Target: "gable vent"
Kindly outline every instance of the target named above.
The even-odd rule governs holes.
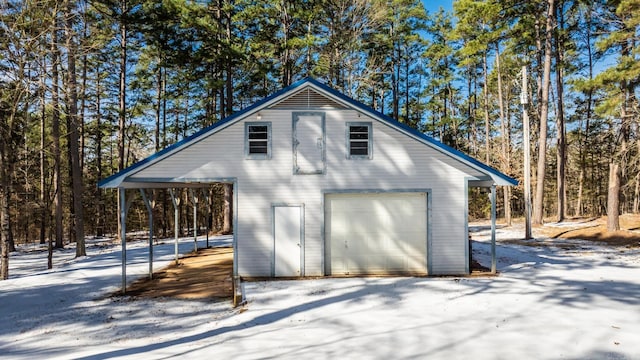
[[[344,105],[309,88],[307,88],[299,91],[269,107],[272,109],[342,109],[347,109]]]

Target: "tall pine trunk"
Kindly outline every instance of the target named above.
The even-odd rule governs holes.
[[[540,123],[539,130],[539,149],[537,169],[537,175],[536,190],[533,213],[533,223],[538,225],[543,223],[544,211],[544,190],[546,159],[547,126],[549,103],[549,94],[551,66],[552,44],[552,40],[555,18],[555,0],[548,0],[548,5],[545,30],[544,55],[541,102],[539,119]]]
[[[564,50],[560,36],[557,31],[555,36],[556,48],[556,78],[557,100],[557,112],[556,116],[557,122],[557,209],[557,222],[561,222],[565,220],[566,212],[566,196],[565,177],[566,155],[566,133],[564,117],[564,89],[563,72]],[[560,6],[558,20],[559,29],[562,30],[564,25],[563,23],[562,6]]]
[[[45,153],[46,129],[46,90],[45,86],[44,75],[40,76],[41,105],[40,134],[40,149],[39,153],[40,159],[40,192],[39,196],[40,206],[40,244],[45,244],[46,238],[47,221],[48,195],[46,189],[46,185],[47,159]]]
[[[635,186],[633,203],[632,212],[636,214],[640,212],[640,174],[639,172],[636,176]],[[638,142],[640,148],[640,141],[639,143]]]
[[[233,208],[232,210],[233,202],[233,184],[223,184],[224,192],[223,222],[223,226],[222,233],[225,234],[230,234],[234,230],[232,225],[233,219]]]
[[[63,204],[61,163],[60,120],[60,105],[59,82],[59,62],[60,56],[58,48],[57,21],[55,21],[52,33],[52,44],[51,42],[52,58],[51,71],[52,75],[51,84],[52,90],[51,94],[52,98],[52,147],[54,166],[53,164],[54,210],[54,218],[55,248],[61,248],[64,246],[63,241]]]
[[[95,141],[96,151],[95,149],[96,177],[101,180],[103,176],[102,161],[102,125],[101,106],[102,106],[100,65],[97,66],[96,73],[96,120]],[[106,212],[103,194],[103,189],[97,189],[96,195],[97,199],[96,204],[97,207],[96,212],[96,236],[103,236],[105,232],[106,216]]]
[[[127,53],[127,15],[128,7],[127,0],[121,0],[120,9],[120,22],[119,26],[120,34],[120,58],[119,81],[119,105],[118,138],[118,170],[120,171],[124,169],[126,162],[125,154],[126,108],[126,75]],[[121,214],[124,209],[121,209],[120,192],[118,190],[117,205],[118,218],[117,227],[118,238],[121,238],[121,230],[123,226]],[[127,239],[120,239],[121,243]]]
[[[580,140],[580,161],[579,186],[576,206],[575,211],[576,216],[582,216],[583,200],[584,183],[586,171],[586,154],[587,142],[589,138],[590,127],[590,123],[592,112],[591,110],[593,98],[593,89],[589,88],[587,91],[585,122],[585,127],[584,134]],[[588,67],[589,80],[593,79],[593,57],[591,43],[591,16],[586,16],[587,20],[586,43]]]
[[[483,64],[484,86],[483,92],[484,102],[484,106],[485,128],[485,163],[490,166],[490,124],[489,111],[488,88],[487,51],[485,51],[483,58]]]
[[[66,20],[65,24],[67,55],[67,83],[68,105],[67,103],[69,123],[72,125],[67,131],[69,132],[69,154],[71,165],[74,221],[75,226],[76,248],[76,256],[86,256],[84,237],[83,185],[83,177],[80,158],[79,139],[80,122],[78,117],[77,98],[76,55],[77,48],[74,36],[74,24],[73,3],[67,0],[65,11]]]
[[[505,115],[502,80],[502,74],[500,62],[500,53],[499,44],[496,44],[496,63],[498,92],[498,100],[501,125],[501,141],[502,163],[502,170],[505,174],[510,172],[510,148],[508,130],[507,118]],[[511,203],[510,199],[511,195],[510,187],[506,186],[503,191],[504,214],[507,227],[511,225]]]
[[[9,175],[6,152],[8,151],[6,141],[0,141],[0,263],[0,279],[5,280],[9,277],[9,244],[11,236],[10,234],[9,197]]]
[[[609,183],[608,187],[607,210],[607,231],[615,231],[620,230],[619,221],[619,198],[621,179],[621,172],[619,164],[612,162],[609,165]]]

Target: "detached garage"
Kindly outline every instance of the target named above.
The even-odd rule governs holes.
[[[325,241],[327,265],[326,273],[332,275],[352,275],[427,274],[428,214],[428,200],[426,192],[390,192],[386,193],[347,193],[325,194]]]
[[[233,184],[234,248],[234,277],[286,277],[399,274],[406,275],[462,275],[470,272],[467,216],[469,187],[491,188],[492,202],[495,207],[495,186],[516,186],[517,181],[500,172],[312,79],[305,79],[163,150],[100,182],[100,187],[120,189],[123,198],[126,189],[193,187],[219,182]]]

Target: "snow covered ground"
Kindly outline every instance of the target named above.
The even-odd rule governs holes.
[[[12,278],[0,283],[0,357],[15,359],[109,359],[113,358],[162,359],[175,357],[199,359],[222,358],[355,358],[378,359],[402,358],[481,359],[640,359],[640,250],[607,248],[573,240],[570,250],[554,247],[498,246],[498,278],[357,278],[245,283],[248,305],[234,310],[228,302],[158,299],[135,300],[127,297],[109,297],[120,285],[120,247],[91,246],[87,257],[75,260],[71,251],[56,253],[54,270],[46,270],[46,252],[22,251],[11,256]],[[129,278],[144,276],[147,271],[147,251],[144,241],[129,245]],[[474,227],[474,256],[485,265],[489,264],[488,228]],[[172,260],[173,243],[155,245],[155,269]],[[498,239],[522,238],[522,231],[500,229]],[[181,239],[181,252],[193,249],[193,239]],[[217,238],[214,242],[219,245],[230,242],[228,238]]]

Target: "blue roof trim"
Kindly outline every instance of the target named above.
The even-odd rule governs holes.
[[[381,113],[376,110],[341,93],[314,79],[308,79],[309,82],[319,87],[333,95],[348,103],[352,106],[373,114],[386,123],[391,126],[398,127],[407,132],[426,141],[443,151],[454,155],[490,173],[499,177],[513,185],[518,185],[518,181],[466,154],[440,142],[427,135],[422,133],[417,130],[395,120],[388,116]]]
[[[189,136],[138,162],[98,182],[98,187],[104,187],[110,182],[116,179],[134,171],[174,150],[182,147],[216,128],[221,127],[237,119],[262,107],[274,99],[279,97],[286,93],[294,90],[308,83],[315,86],[355,108],[373,115],[390,126],[398,128],[430,144],[444,152],[455,156],[491,174],[496,176],[513,185],[517,185],[518,181],[483,163],[418,131],[387,116],[362,103],[355,100],[320,82],[312,78],[305,78],[294,83],[289,86],[282,89],[244,109]]]
[[[261,107],[266,103],[304,84],[309,79],[303,79],[287,87],[280,90],[248,107],[225,118],[207,127],[202,129],[191,135],[155,153],[108,177],[98,182],[98,187],[102,187],[114,180],[128,173],[130,173],[155,160],[172,151],[183,146],[197,138],[217,128],[225,125]]]

